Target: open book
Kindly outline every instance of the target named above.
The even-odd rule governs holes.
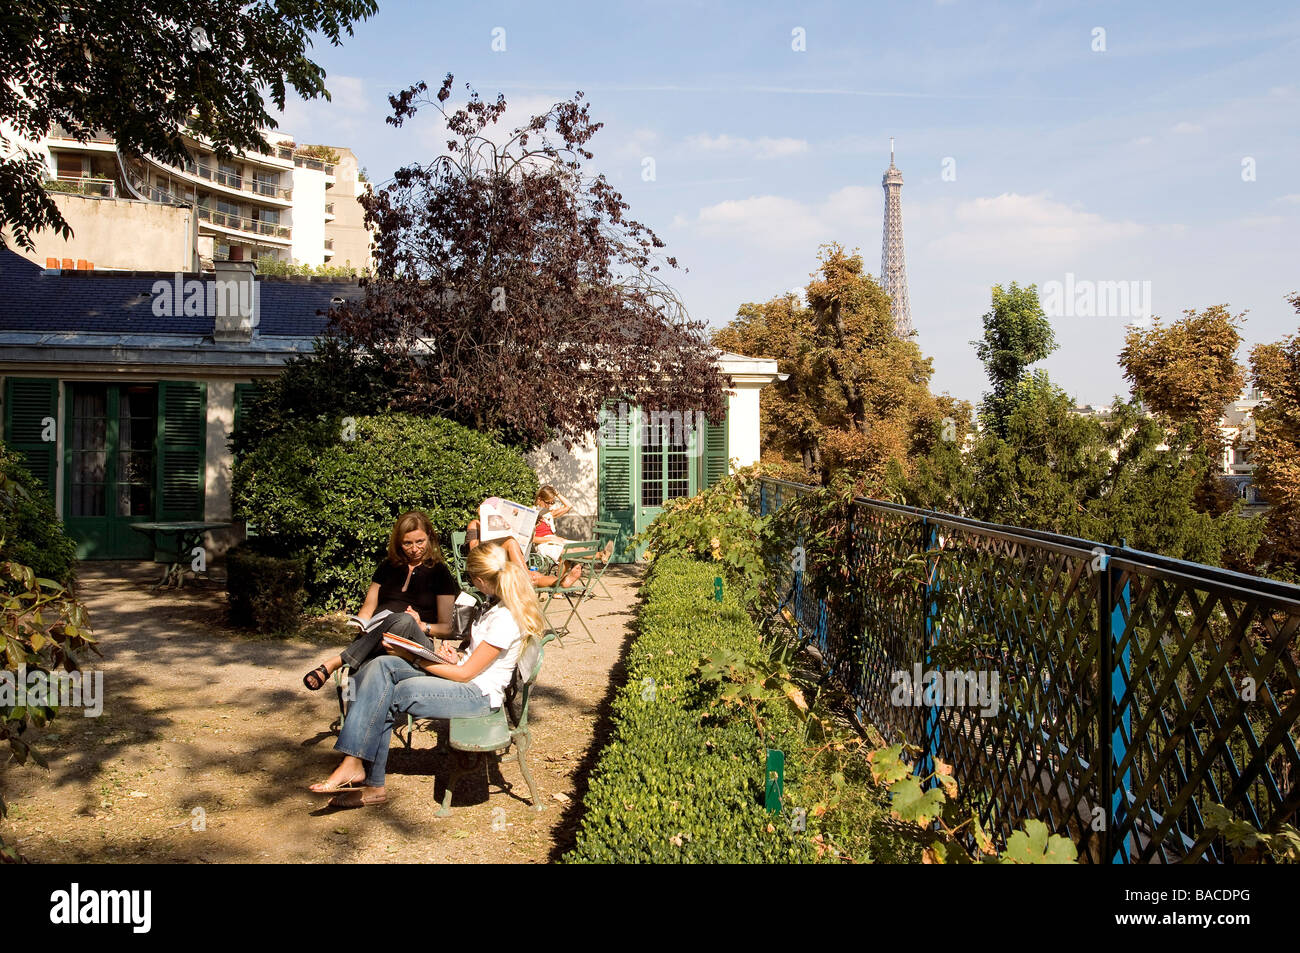
[[[392,633],[385,633],[382,637],[383,644],[387,647],[398,648],[426,661],[439,662],[446,662],[447,660],[439,656],[429,648],[417,642]]]
[[[392,614],[391,610],[382,610],[377,612],[368,620],[357,615],[351,615],[346,619],[347,623],[354,626],[360,630],[366,632],[372,631],[381,625],[384,620]]]
[[[493,497],[486,500],[479,508],[479,539],[484,542],[512,536],[516,539],[525,558],[528,556],[539,512],[536,508],[531,507],[500,498]]]

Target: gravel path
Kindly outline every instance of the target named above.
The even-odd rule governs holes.
[[[529,809],[526,786],[515,763],[493,770],[490,790],[481,778],[467,778],[458,786],[450,819],[435,818],[444,762],[432,735],[418,732],[411,752],[395,741],[388,767],[389,805],[348,811],[324,809],[328,797],[307,792],[307,784],[325,778],[337,762],[330,725],[338,712],[332,685],[313,694],[300,682],[304,673],[348,641],[340,619],[318,620],[297,640],[256,639],[225,627],[223,589],[216,586],[155,593],[149,588],[158,576],[150,563],[83,563],[80,586],[103,656],[104,702],[102,716],[91,718],[74,709],[60,713],[36,747],[47,755],[51,770],[9,765],[0,771],[11,812],[3,827],[5,839],[34,862],[546,862],[567,849],[577,822],[577,806],[604,732],[607,702],[621,677],[639,569],[614,566],[605,577],[614,598],[589,601],[582,611],[597,639],[594,644],[581,632],[549,647],[533,700],[531,766],[546,810]]]

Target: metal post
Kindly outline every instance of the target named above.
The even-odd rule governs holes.
[[[922,517],[922,551],[926,573],[923,594],[923,620],[922,643],[924,651],[923,679],[932,669],[932,652],[939,636],[939,627],[937,623],[937,600],[935,596],[935,588],[930,577],[928,559],[923,556],[937,546],[937,528],[929,523],[927,518]],[[932,774],[935,769],[935,760],[939,753],[940,718],[937,705],[926,705],[925,712],[924,754],[918,766],[918,773],[923,775]],[[921,687],[913,685],[913,692],[918,691]]]
[[[1124,700],[1130,681],[1131,641],[1117,652],[1124,635],[1130,604],[1130,585],[1126,578],[1121,585],[1122,571],[1113,567],[1110,556],[1106,554],[1104,572],[1099,582],[1099,629],[1101,654],[1099,671],[1109,675],[1110,690],[1102,709],[1102,721],[1099,732],[1103,748],[1102,801],[1108,810],[1104,841],[1105,855],[1114,864],[1128,863],[1132,844],[1132,833],[1127,834],[1121,839],[1118,833],[1126,821],[1129,811],[1127,794],[1132,790],[1131,768],[1117,777],[1119,767],[1127,755],[1131,742],[1131,708]]]

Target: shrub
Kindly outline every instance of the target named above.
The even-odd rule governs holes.
[[[644,586],[646,600],[638,619],[639,634],[627,661],[628,680],[613,701],[614,736],[602,752],[584,802],[584,816],[575,847],[565,857],[566,862],[659,862],[772,863],[813,861],[819,856],[809,835],[793,832],[789,818],[764,811],[765,741],[748,718],[712,716],[710,692],[698,680],[698,664],[703,654],[724,647],[756,659],[763,654],[759,634],[729,586],[721,604],[714,601],[714,569],[698,562],[671,557],[658,562]],[[780,707],[767,714],[768,741],[785,738],[787,749],[798,744],[798,726]],[[787,761],[787,784],[794,781]]]
[[[66,535],[43,486],[21,465],[21,458],[9,448],[0,445],[0,472],[9,485],[21,488],[16,492],[10,493],[0,509],[0,537],[3,541],[3,558],[30,567],[37,577],[52,580],[64,586],[68,585],[75,575],[76,559],[75,543]]]
[[[634,545],[647,545],[646,556],[652,559],[667,556],[685,556],[717,563],[734,579],[759,577],[765,570],[764,551],[765,529],[770,518],[755,516],[745,504],[755,479],[753,469],[745,469],[692,497],[675,498],[666,502],[663,510],[644,531],[633,538]]]
[[[261,545],[255,540],[236,546],[227,553],[227,587],[229,595],[229,619],[232,625],[254,628],[267,633],[289,633],[295,631],[306,600],[305,584],[306,560],[303,556],[287,557],[267,555],[258,551]]]
[[[261,550],[268,554],[306,558],[306,585],[310,609],[330,610],[359,604],[387,542],[395,517],[414,507],[425,511],[444,540],[450,531],[464,528],[484,498],[495,495],[530,503],[539,484],[523,455],[480,433],[443,419],[390,414],[334,422],[322,421],[290,430],[260,444],[236,463],[233,491],[236,514],[255,523]]]

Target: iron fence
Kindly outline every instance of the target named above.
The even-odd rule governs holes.
[[[1118,863],[1230,860],[1226,844],[1206,824],[1205,805],[1217,802],[1263,830],[1294,819],[1300,802],[1300,676],[1297,672],[1300,587],[1115,546],[859,498],[851,506],[845,563],[832,568],[803,569],[796,548],[806,542],[806,525],[789,521],[790,564],[777,568],[782,612],[820,652],[828,672],[849,691],[859,710],[891,743],[905,739],[922,750],[916,769],[929,774],[937,757],[953,765],[959,789],[999,843],[1031,817],[1075,841],[1082,860]],[[764,478],[751,507],[765,516],[812,488]]]

